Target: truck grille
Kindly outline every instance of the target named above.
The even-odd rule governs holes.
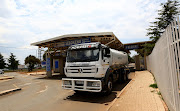
[[[76,79],[62,78],[62,87],[63,89],[76,90],[84,91],[95,92],[101,92],[102,88],[102,85],[101,80],[87,79]],[[92,83],[94,82],[99,83],[99,85],[97,86],[93,86]]]
[[[96,73],[96,71],[97,71],[95,66],[85,67],[73,66],[75,67],[70,66],[72,67],[67,67],[66,71],[68,72],[66,73]]]

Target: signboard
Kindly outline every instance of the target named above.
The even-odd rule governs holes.
[[[126,45],[125,48],[126,50],[130,50],[139,49],[140,48],[139,45]]]
[[[51,69],[50,58],[47,58],[46,61],[46,71],[51,71]]]
[[[42,66],[46,66],[46,61],[42,61],[41,64]]]
[[[72,45],[86,43],[90,43],[91,41],[91,39],[89,38],[83,38],[81,39],[72,40],[68,41],[65,41],[57,43],[54,47],[56,48],[61,47],[71,46]]]
[[[64,52],[56,52],[54,56],[66,56],[66,53]]]
[[[78,45],[69,47],[69,49],[73,50],[74,49],[89,48],[98,48],[99,44],[84,44],[82,45]]]
[[[59,61],[57,59],[55,62],[55,67],[56,69],[59,68]]]

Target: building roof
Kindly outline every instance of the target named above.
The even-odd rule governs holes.
[[[101,42],[101,43],[106,45],[114,49],[119,50],[123,50],[123,45],[119,40],[114,34],[113,32],[100,32],[96,33],[87,33],[75,34],[71,34],[63,35],[52,38],[37,42],[31,44],[31,45],[36,46],[43,47],[54,48],[54,46],[55,46],[62,43],[63,42],[71,41],[79,39],[90,38],[91,42]],[[56,47],[56,49],[64,50],[68,48],[67,46]]]

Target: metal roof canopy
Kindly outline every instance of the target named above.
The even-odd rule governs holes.
[[[60,36],[45,40],[33,43],[31,45],[42,47],[44,47],[45,49],[45,47],[49,48],[53,50],[65,50],[69,47],[68,46],[60,47],[53,47],[56,46],[61,43],[64,42],[80,39],[86,38],[90,38],[91,42],[99,42],[108,46],[113,49],[120,50],[124,50],[123,45],[120,41],[114,34],[113,32],[100,32],[96,33],[90,33],[74,34],[69,34]]]
[[[144,41],[140,42],[128,43],[124,44],[124,46],[129,45],[140,45],[148,43],[155,43],[152,41]]]
[[[125,51],[126,50],[131,50],[138,49],[142,49],[144,44],[149,43],[155,43],[152,41],[142,41],[144,42],[140,42],[128,43],[124,44]]]

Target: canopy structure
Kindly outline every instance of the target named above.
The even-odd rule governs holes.
[[[84,43],[99,42],[113,49],[120,50],[124,50],[123,45],[119,40],[114,34],[113,32],[100,32],[98,33],[91,33],[73,34],[69,34],[56,37],[33,43],[31,45],[40,47],[39,48],[38,53],[38,55],[41,61],[41,49],[44,48],[48,48],[47,52],[46,53],[46,73],[48,77],[51,77],[52,75],[52,68],[55,74],[56,73],[64,74],[64,70],[66,53],[66,49],[68,49],[68,47],[72,45]]]
[[[129,52],[129,50],[140,49],[142,45],[142,44],[149,43],[149,41],[133,43],[123,44],[120,41],[114,34],[113,32],[99,32],[97,33],[90,33],[72,34],[63,35],[56,37],[52,38],[37,42],[31,44],[31,45],[40,47],[39,48],[38,53],[38,55],[41,61],[41,48],[48,48],[48,50],[46,53],[46,67],[47,75],[48,77],[52,76],[52,66],[54,72],[60,72],[60,74],[64,74],[64,69],[63,69],[65,62],[66,53],[66,49],[68,49],[68,47],[72,45],[84,43],[99,42],[111,48],[116,50]]]
[[[155,42],[151,41],[143,41],[141,42],[128,43],[124,44],[125,51],[126,50],[131,50],[138,49],[142,49],[144,44],[150,43],[151,44]]]
[[[65,50],[71,45],[83,43],[98,42],[99,42],[108,46],[113,49],[120,50],[124,50],[123,45],[120,41],[114,34],[113,32],[100,32],[96,33],[90,33],[74,34],[69,34],[56,37],[41,41],[33,43],[31,45],[40,47],[49,48],[53,50]]]

